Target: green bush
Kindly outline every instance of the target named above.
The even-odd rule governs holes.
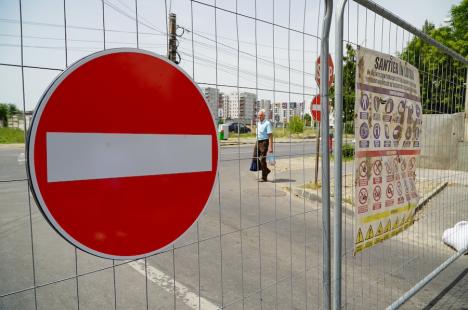
[[[344,123],[345,134],[354,134],[354,122],[352,121],[348,121]]]
[[[342,154],[343,158],[353,158],[354,156],[354,145],[352,144],[343,144],[342,149]]]
[[[291,117],[288,125],[290,132],[290,133],[294,134],[295,133],[302,133],[304,130],[304,121],[298,116],[294,116],[292,117]]]

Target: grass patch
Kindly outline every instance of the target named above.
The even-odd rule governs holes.
[[[288,137],[295,138],[315,138],[317,135],[317,130],[313,128],[304,128],[303,132],[301,133],[291,133],[291,131],[287,128],[274,128],[273,133],[274,138],[290,138]]]
[[[0,128],[0,144],[1,144],[24,143],[25,141],[24,135],[24,131],[21,130],[16,128]]]
[[[321,184],[320,182],[314,183],[316,182],[309,182],[307,183],[299,186],[299,187],[305,189],[309,189],[316,190],[320,188],[321,188]]]
[[[304,128],[303,132],[301,133],[291,133],[291,131],[287,128],[274,128],[273,131],[273,137],[276,138],[288,138],[290,137],[296,139],[311,138],[315,138],[317,135],[317,129],[311,128]],[[252,132],[248,133],[242,133],[238,135],[236,132],[230,132],[229,134],[229,138],[236,139],[239,135],[239,138],[256,138],[255,132],[255,128]]]
[[[242,138],[256,138],[255,133],[249,132],[251,133],[245,133],[239,134],[239,137]],[[237,138],[237,133],[233,132],[234,133],[230,133],[233,137]]]

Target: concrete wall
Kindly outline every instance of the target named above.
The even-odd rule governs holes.
[[[451,165],[450,169],[453,170],[457,170],[468,171],[468,142],[460,142],[458,145],[457,154],[456,158],[457,158],[456,162]]]
[[[26,120],[26,129],[29,129],[29,127],[31,123],[32,117],[32,113],[30,114],[26,114],[26,116],[24,117],[19,117],[18,115],[14,115],[8,119],[8,127],[13,128],[17,128],[23,130],[24,130],[24,123]],[[2,124],[0,121],[0,128]]]
[[[466,150],[463,146],[464,130],[464,113],[457,113],[455,114],[431,114],[423,115],[422,132],[421,142],[422,146],[418,166],[422,168],[445,169],[452,169],[455,167],[463,168],[459,161],[460,155],[468,153],[459,154],[459,148]],[[468,158],[466,166],[468,169]]]

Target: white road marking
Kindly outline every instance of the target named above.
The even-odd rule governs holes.
[[[146,268],[147,272],[145,274],[145,263],[143,259],[141,259],[128,263],[131,267],[144,276],[146,276],[148,280],[154,283],[170,294],[174,294],[174,286],[176,298],[180,299],[187,306],[192,309],[196,309],[211,310],[219,309],[220,308],[206,299],[197,295],[196,293],[190,291],[186,286],[172,278],[163,272],[152,266],[147,263]]]
[[[139,134],[76,133],[47,132],[47,174],[48,182],[55,182],[126,177],[212,171],[212,137],[208,135]]]
[[[24,153],[20,153],[17,157],[18,164],[19,163],[25,162],[25,155]]]

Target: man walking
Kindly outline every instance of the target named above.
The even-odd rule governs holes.
[[[262,176],[259,182],[266,182],[268,174],[271,172],[269,168],[268,170],[266,157],[268,152],[273,153],[273,142],[272,127],[271,122],[265,119],[265,110],[261,109],[258,113],[257,132],[256,134],[257,140],[254,151],[254,157],[258,158],[261,168],[262,172]]]

